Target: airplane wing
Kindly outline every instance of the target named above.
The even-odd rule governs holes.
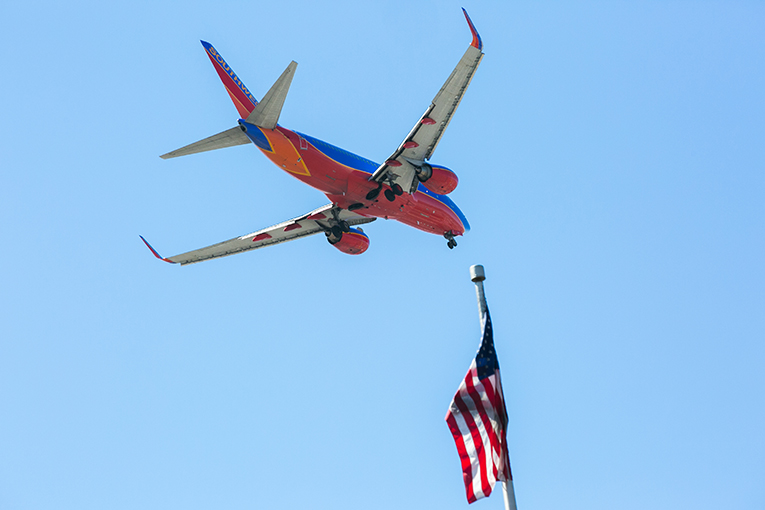
[[[401,185],[404,192],[413,193],[416,189],[419,181],[416,176],[419,169],[431,156],[462,98],[483,56],[481,39],[466,11],[462,9],[473,35],[473,41],[447,80],[425,112],[395,152],[375,171],[370,180]]]
[[[340,222],[345,222],[350,226],[372,222],[377,218],[368,218],[347,210],[338,208],[331,204],[325,206],[298,217],[259,231],[206,247],[170,257],[164,258],[141,236],[143,241],[156,257],[170,263],[178,263],[185,265],[261,248],[327,231]]]

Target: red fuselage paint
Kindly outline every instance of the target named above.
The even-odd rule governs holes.
[[[335,204],[344,209],[350,209],[361,216],[382,218],[395,220],[423,231],[439,235],[449,234],[457,236],[465,233],[467,227],[445,199],[425,192],[421,187],[412,194],[405,193],[391,202],[381,193],[373,200],[365,199],[368,192],[378,187],[377,183],[369,180],[371,173],[339,162],[294,131],[278,126],[274,130],[263,129],[247,124],[248,133],[255,128],[267,139],[271,150],[257,146],[273,163],[297,179],[322,192]],[[382,191],[391,188],[386,183]]]

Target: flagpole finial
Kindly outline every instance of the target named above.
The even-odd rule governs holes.
[[[470,273],[471,281],[476,282],[481,282],[486,279],[483,265],[471,265],[470,268]]]

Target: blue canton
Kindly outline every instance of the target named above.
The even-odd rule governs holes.
[[[481,380],[492,375],[499,367],[498,359],[494,348],[492,327],[489,313],[487,310],[483,339],[476,357],[477,374],[480,381]]]

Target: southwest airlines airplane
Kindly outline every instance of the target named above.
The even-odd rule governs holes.
[[[281,127],[277,122],[298,63],[293,61],[259,103],[211,44],[201,41],[208,55],[241,117],[238,126],[161,156],[165,159],[238,145],[253,143],[275,164],[296,178],[324,193],[331,202],[327,205],[277,225],[210,246],[163,259],[145,239],[140,237],[156,257],[170,263],[189,264],[260,248],[323,232],[331,245],[347,254],[362,254],[369,246],[369,238],[357,225],[371,222],[378,218],[393,219],[423,231],[444,236],[450,249],[456,246],[455,238],[470,229],[467,219],[447,195],[456,188],[459,179],[451,170],[428,162],[462,98],[483,56],[481,39],[466,11],[462,9],[473,36],[472,42],[437,95],[400,145],[383,163],[379,164],[302,133]]]

